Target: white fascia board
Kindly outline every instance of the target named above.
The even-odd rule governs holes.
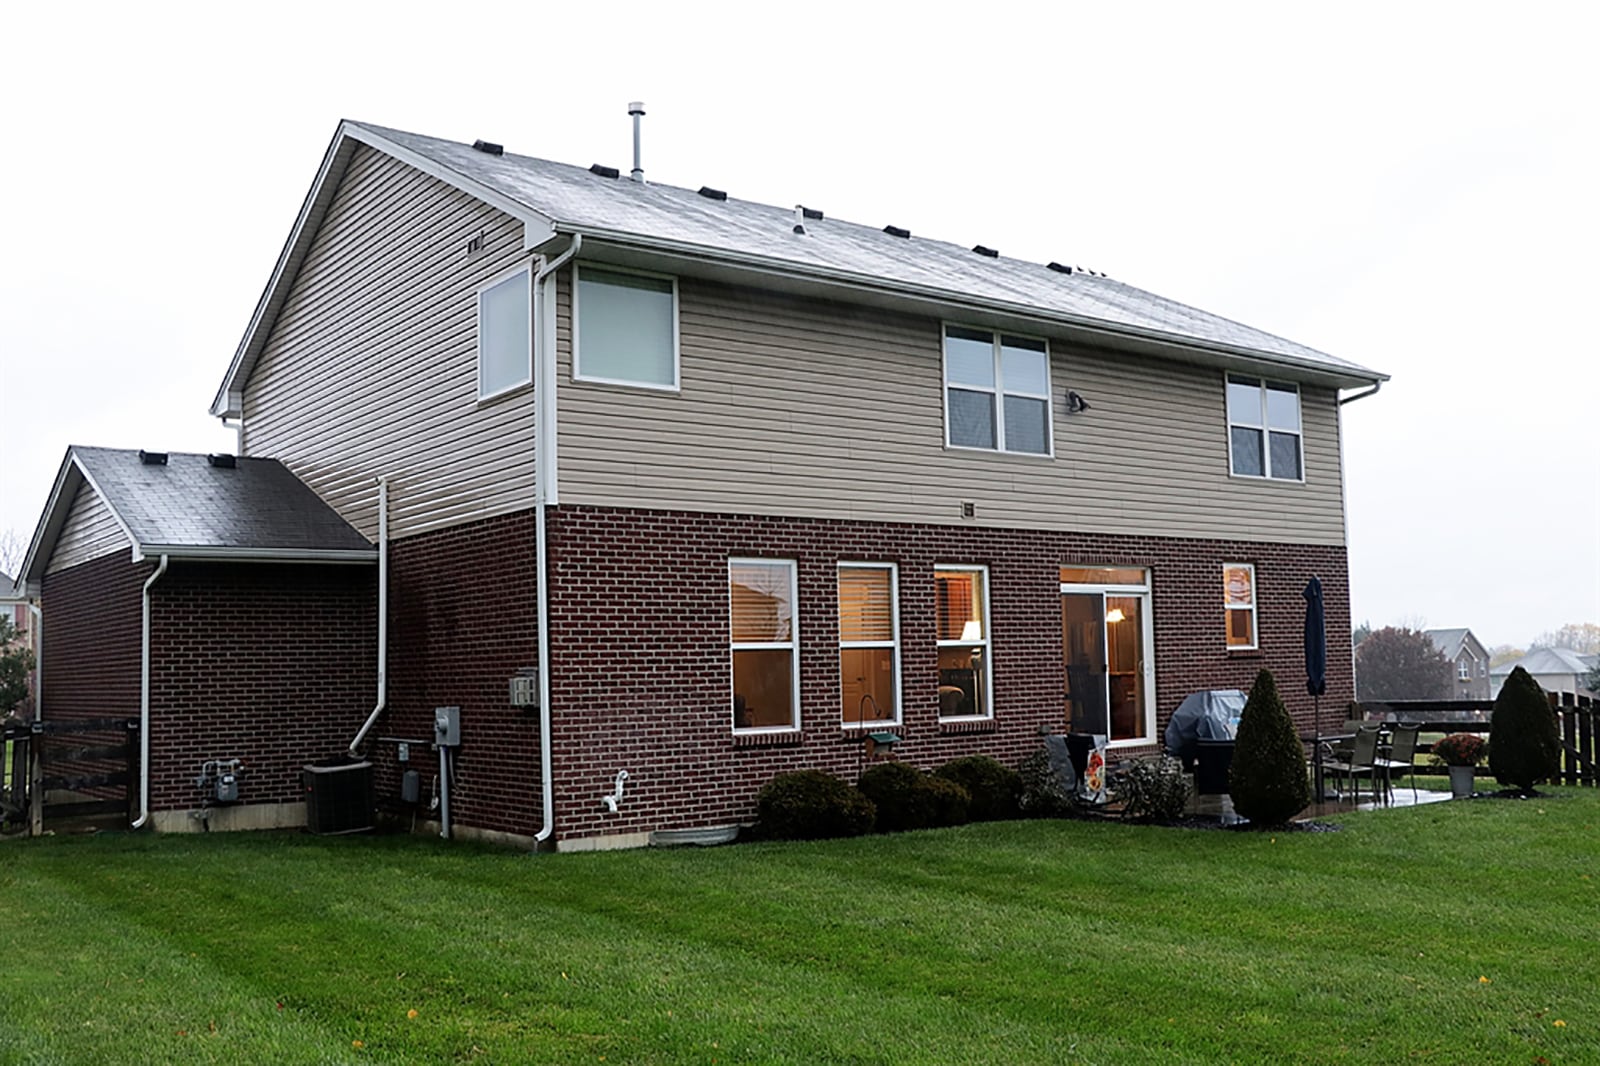
[[[248,548],[208,546],[142,544],[135,547],[135,561],[165,555],[174,561],[238,561],[292,563],[364,564],[375,564],[378,559],[377,549],[344,549]]]
[[[326,213],[332,195],[345,170],[356,143],[365,144],[391,156],[522,221],[524,249],[530,249],[548,240],[554,233],[553,221],[503,194],[396,143],[353,121],[341,120],[260,299],[211,406],[210,413],[218,417],[242,418],[242,388],[258,357],[294,277]]]
[[[1212,355],[1219,366],[1252,371],[1294,369],[1313,382],[1341,388],[1366,387],[1391,378],[1377,371],[1347,369],[1285,355],[1044,310],[1029,304],[974,299],[962,292],[888,281],[878,277],[638,235],[630,232],[556,223],[557,233],[583,234],[585,239],[692,261],[730,264],[745,272],[785,278],[799,278],[842,289],[912,300],[936,306],[947,316],[951,309],[978,315],[1003,316],[1038,327],[1056,326],[1119,340],[1132,340],[1170,355],[1192,359],[1197,355]]]

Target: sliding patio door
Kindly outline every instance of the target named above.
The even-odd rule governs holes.
[[[1071,731],[1105,735],[1114,743],[1130,744],[1154,740],[1154,672],[1151,654],[1152,626],[1147,571],[1133,568],[1063,568],[1061,590],[1066,714]]]

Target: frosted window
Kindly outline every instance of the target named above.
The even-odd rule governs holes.
[[[576,376],[583,379],[674,389],[678,387],[678,372],[675,283],[671,280],[585,268],[579,272]]]
[[[479,396],[486,397],[528,382],[531,378],[529,274],[525,269],[479,292]]]

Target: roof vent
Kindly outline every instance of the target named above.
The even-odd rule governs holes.
[[[727,200],[728,196],[727,192],[707,186],[702,186],[698,191],[698,195],[712,200],[722,202]]]
[[[801,209],[804,220],[820,221],[824,219],[824,215],[821,210],[803,207]]]
[[[973,247],[972,251],[979,255],[991,258],[998,258],[999,254],[997,250],[989,248],[980,244]]]
[[[628,104],[629,113],[633,120],[633,165],[631,173],[631,177],[635,182],[644,183],[644,173],[641,161],[641,121],[645,113],[643,102],[635,101]]]
[[[910,230],[890,225],[884,227],[884,232],[896,237],[906,239],[910,238],[911,234]]]
[[[1071,275],[1074,271],[1071,266],[1067,266],[1055,261],[1052,261],[1047,264],[1047,269],[1060,273]]]
[[[142,450],[138,452],[141,464],[146,465],[154,465],[165,466],[168,462],[168,454],[163,452],[153,452]]]
[[[208,455],[207,458],[209,465],[215,468],[233,469],[238,464],[235,455],[224,453],[214,453]]]
[[[800,205],[796,205],[795,210],[795,219],[793,227],[793,232],[797,235],[803,235],[807,233],[804,224],[805,217],[804,208]]]
[[[589,168],[590,172],[598,176],[606,178],[615,179],[620,176],[620,172],[617,168],[604,166],[599,164],[594,164]]]
[[[493,156],[502,156],[504,152],[503,145],[478,139],[474,142],[472,146],[474,150]]]

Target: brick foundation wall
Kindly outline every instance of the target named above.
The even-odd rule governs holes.
[[[198,808],[203,796],[194,782],[205,760],[241,758],[240,799],[245,804],[285,803],[302,800],[301,769],[306,763],[342,754],[373,705],[376,691],[376,566],[174,562],[152,590],[152,727],[151,731],[152,811]],[[137,712],[138,619],[136,590],[134,629],[134,707]]]
[[[535,517],[529,510],[393,541],[390,547],[390,640],[388,708],[371,737],[399,737],[432,742],[434,707],[461,706],[461,746],[454,756],[451,814],[455,823],[523,835],[537,831],[540,815],[538,714],[509,707],[508,682],[520,669],[538,663]],[[398,804],[400,772],[396,744],[371,740],[366,746],[376,768],[380,805],[405,815],[413,810]],[[412,748],[410,767],[420,773],[424,809],[439,768],[436,751]]]
[[[155,567],[153,563],[132,564],[128,551],[119,551],[43,577],[40,610],[44,621],[43,661],[44,693],[43,717],[49,719],[139,716],[143,584]]]
[[[1250,688],[1258,669],[1270,667],[1299,726],[1310,729],[1313,703],[1304,691],[1302,587],[1313,573],[1324,582],[1330,651],[1324,721],[1341,720],[1353,692],[1351,661],[1342,635],[1350,630],[1346,553],[1339,547],[659,512],[562,506],[551,513],[552,641],[557,839],[720,824],[750,819],[757,789],[776,773],[815,766],[852,780],[860,765],[861,745],[840,728],[835,567],[841,560],[899,563],[903,739],[895,756],[927,769],[964,754],[985,753],[1014,765],[1038,745],[1038,731],[1064,729],[1059,566],[1072,563],[1137,565],[1151,568],[1159,731],[1182,697],[1201,688]],[[802,732],[775,742],[757,743],[731,735],[726,563],[730,556],[768,556],[798,560]],[[954,563],[989,565],[995,721],[979,725],[939,723],[933,568]],[[1225,650],[1220,568],[1225,561],[1256,564],[1260,651],[1231,653]],[[602,814],[599,801],[620,768],[631,772],[621,814]]]

